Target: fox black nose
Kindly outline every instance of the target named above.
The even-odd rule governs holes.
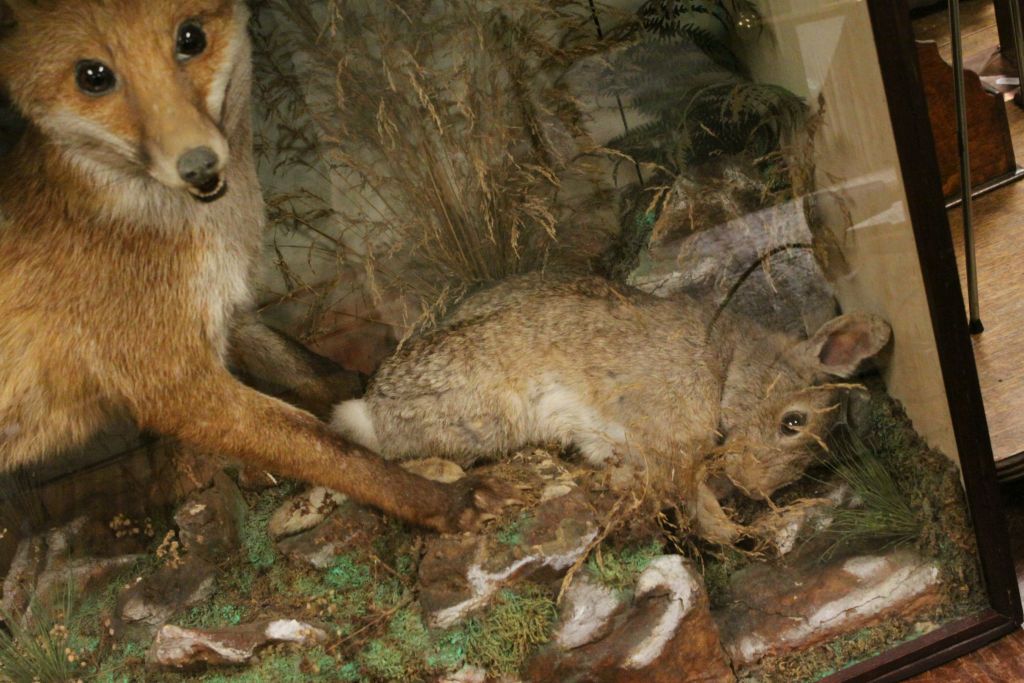
[[[219,160],[215,152],[207,146],[201,146],[187,151],[178,159],[177,169],[182,180],[197,188],[202,188],[217,182],[217,173],[216,169]]]

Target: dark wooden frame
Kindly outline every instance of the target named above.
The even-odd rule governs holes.
[[[978,614],[953,623],[837,673],[825,680],[832,681],[882,682],[902,680],[978,648],[1017,629],[1024,618],[1001,504],[997,477],[957,269],[955,254],[940,184],[938,168],[906,0],[867,0],[913,228],[965,485],[981,559],[982,570],[991,606]]]

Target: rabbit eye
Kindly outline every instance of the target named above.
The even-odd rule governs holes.
[[[782,418],[780,426],[781,433],[786,436],[793,436],[798,435],[806,424],[806,414],[801,412],[787,412]]]

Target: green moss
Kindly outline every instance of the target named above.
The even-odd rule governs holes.
[[[730,578],[739,570],[750,564],[750,557],[732,548],[722,548],[717,556],[706,558],[703,564],[702,571],[704,583],[712,609],[717,609],[729,606],[731,599]]]
[[[337,557],[331,567],[327,570],[324,580],[325,584],[337,590],[351,591],[364,589],[369,585],[371,578],[370,567],[356,561],[352,555],[345,554]]]
[[[388,626],[388,637],[400,644],[400,648],[409,655],[421,656],[432,648],[432,644],[429,632],[420,614],[412,609],[401,609],[393,616]]]
[[[361,683],[366,680],[363,675],[360,666],[358,662],[353,661],[343,664],[338,670],[338,680],[348,683]]]
[[[93,679],[96,683],[132,683],[139,680],[144,680],[141,674],[148,647],[144,644],[136,641],[128,641],[107,653],[103,659]]]
[[[478,664],[494,674],[517,672],[536,645],[547,641],[556,613],[554,602],[540,587],[527,585],[516,590],[503,591],[493,605],[482,615],[457,628],[440,633],[432,633],[425,624],[418,605],[397,609],[377,637],[366,642],[352,660],[337,670],[338,680],[351,681],[412,681],[432,679],[438,675],[455,671],[465,663]]]
[[[409,554],[401,554],[396,557],[395,566],[396,571],[403,577],[414,578],[418,568],[418,562],[416,558]]]
[[[181,626],[205,629],[239,625],[246,616],[246,611],[243,607],[227,602],[222,602],[222,598],[215,598],[213,601],[197,605],[189,610],[180,621]]]
[[[401,603],[407,593],[406,586],[394,577],[387,577],[377,582],[374,588],[374,602],[376,606],[382,609],[388,609]]]
[[[257,663],[243,670],[212,670],[196,679],[205,683],[264,683],[272,681],[276,683],[299,683],[307,681],[322,682],[339,680],[339,666],[336,660],[320,647],[303,652],[283,651],[263,654]]]
[[[272,541],[267,532],[267,525],[272,514],[286,498],[295,492],[297,484],[286,482],[279,486],[262,492],[252,503],[249,511],[244,520],[241,531],[243,551],[250,564],[258,570],[268,570],[276,562],[277,554]]]
[[[495,537],[499,543],[508,546],[514,546],[519,545],[522,541],[524,532],[532,521],[532,517],[529,512],[524,511],[497,532]]]
[[[237,563],[236,565],[225,570],[224,574],[220,577],[219,581],[221,585],[225,590],[232,591],[241,595],[247,595],[251,593],[258,575],[258,571],[253,565],[246,563]]]
[[[445,671],[453,671],[459,668],[466,659],[469,644],[470,634],[465,627],[452,629],[443,633],[435,642],[432,653],[427,657],[427,664],[432,670]]]
[[[756,679],[769,683],[802,683],[816,681],[894,646],[912,634],[914,628],[897,617],[872,628],[863,629],[837,637],[819,646],[784,657],[763,660]]]
[[[350,669],[350,673],[358,671],[359,675],[374,681],[409,681],[423,679],[428,669],[438,668],[429,663],[428,655],[434,648],[430,632],[426,627],[417,608],[404,608],[396,611],[389,621],[386,629],[380,637],[369,641],[357,655],[354,668]],[[446,671],[447,667],[440,668]]]
[[[548,640],[551,628],[558,614],[554,600],[544,591],[537,586],[523,585],[514,590],[502,590],[494,603],[484,615],[467,623],[466,662],[484,667],[490,673],[517,673],[534,648]]]
[[[372,640],[360,654],[359,661],[371,680],[388,681],[406,681],[409,677],[409,672],[405,658],[400,650],[390,643],[380,640]]]
[[[273,656],[261,660],[257,665],[236,673],[217,672],[202,676],[199,680],[205,683],[263,683],[267,681],[273,681],[277,683],[299,683],[303,681],[312,680],[306,673],[301,670],[302,660],[301,655],[291,654],[287,655]]]
[[[609,551],[602,548],[601,554],[592,554],[586,565],[588,571],[599,583],[619,591],[632,589],[638,577],[647,567],[653,559],[664,552],[660,543],[653,541],[645,545],[632,547]]]

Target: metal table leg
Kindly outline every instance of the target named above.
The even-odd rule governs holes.
[[[964,80],[963,49],[960,26],[959,0],[949,0],[949,18],[954,74],[954,84],[958,129],[958,143],[960,155],[962,207],[969,307],[969,329],[971,334],[980,334],[984,329],[980,318],[975,239],[974,238],[972,203],[972,187],[970,175],[970,159],[966,102]],[[1015,33],[1019,28],[1019,21],[1014,21]],[[1015,8],[1017,0],[1011,0],[1011,8]],[[1019,6],[1015,11],[1019,16]],[[1018,49],[1018,60],[1021,53]]]

